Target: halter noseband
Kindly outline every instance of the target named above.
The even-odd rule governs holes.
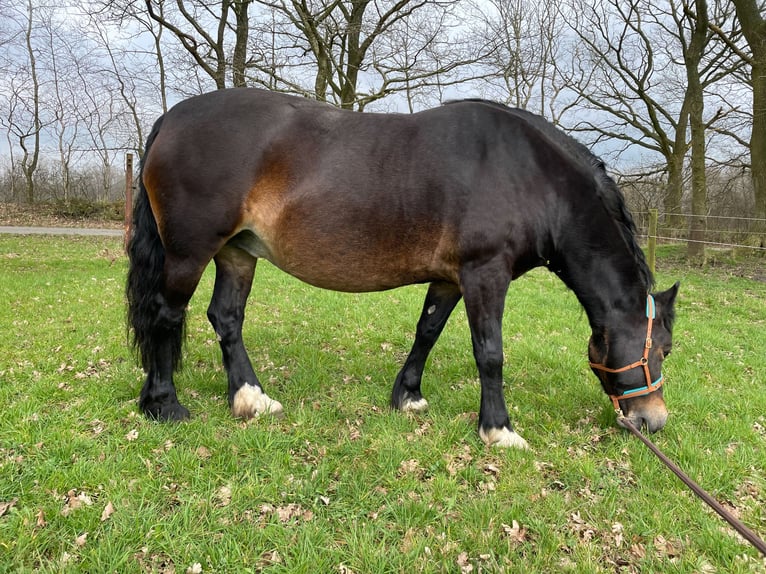
[[[655,302],[652,295],[648,293],[647,298],[646,314],[648,319],[647,330],[645,345],[642,357],[637,361],[626,366],[616,369],[608,368],[604,364],[589,362],[590,367],[607,373],[618,373],[627,371],[634,368],[643,367],[646,381],[646,385],[635,389],[628,390],[619,395],[608,395],[612,401],[616,412],[621,413],[621,409],[619,405],[619,400],[625,398],[633,398],[649,394],[655,391],[661,387],[663,383],[663,376],[662,374],[652,383],[648,362],[649,352],[652,347],[652,339],[651,337],[653,322],[655,318]]]

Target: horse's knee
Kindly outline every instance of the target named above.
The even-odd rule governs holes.
[[[183,325],[185,317],[186,309],[186,305],[176,306],[171,306],[162,294],[157,294],[155,301],[157,312],[155,318],[155,324],[159,329],[170,330],[174,330]]]

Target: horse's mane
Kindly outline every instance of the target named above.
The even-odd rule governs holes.
[[[523,120],[540,132],[547,140],[562,150],[564,154],[590,169],[594,177],[596,194],[609,214],[615,222],[637,266],[641,280],[648,292],[654,287],[653,275],[646,261],[644,253],[636,239],[637,231],[633,218],[626,204],[624,196],[614,180],[608,175],[604,162],[579,141],[556,127],[541,116],[522,109],[512,108],[495,101],[479,99],[449,100],[444,105],[465,102],[479,103],[509,112]]]

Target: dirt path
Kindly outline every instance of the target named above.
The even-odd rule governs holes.
[[[26,226],[0,226],[0,233],[23,235],[39,234],[44,235],[75,235],[98,236],[122,236],[125,232],[121,229],[95,228],[69,227],[48,227]]]

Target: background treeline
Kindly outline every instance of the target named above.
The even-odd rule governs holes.
[[[749,243],[758,243],[766,215],[766,5],[761,0],[28,0],[0,0],[0,202],[105,202],[123,199],[125,153],[141,155],[144,138],[158,115],[183,97],[219,88],[250,85],[298,94],[360,111],[416,111],[459,97],[482,97],[525,108],[545,116],[603,156],[624,189],[636,214],[659,207],[664,227],[688,238],[692,256],[704,246],[711,215],[742,218]]]

